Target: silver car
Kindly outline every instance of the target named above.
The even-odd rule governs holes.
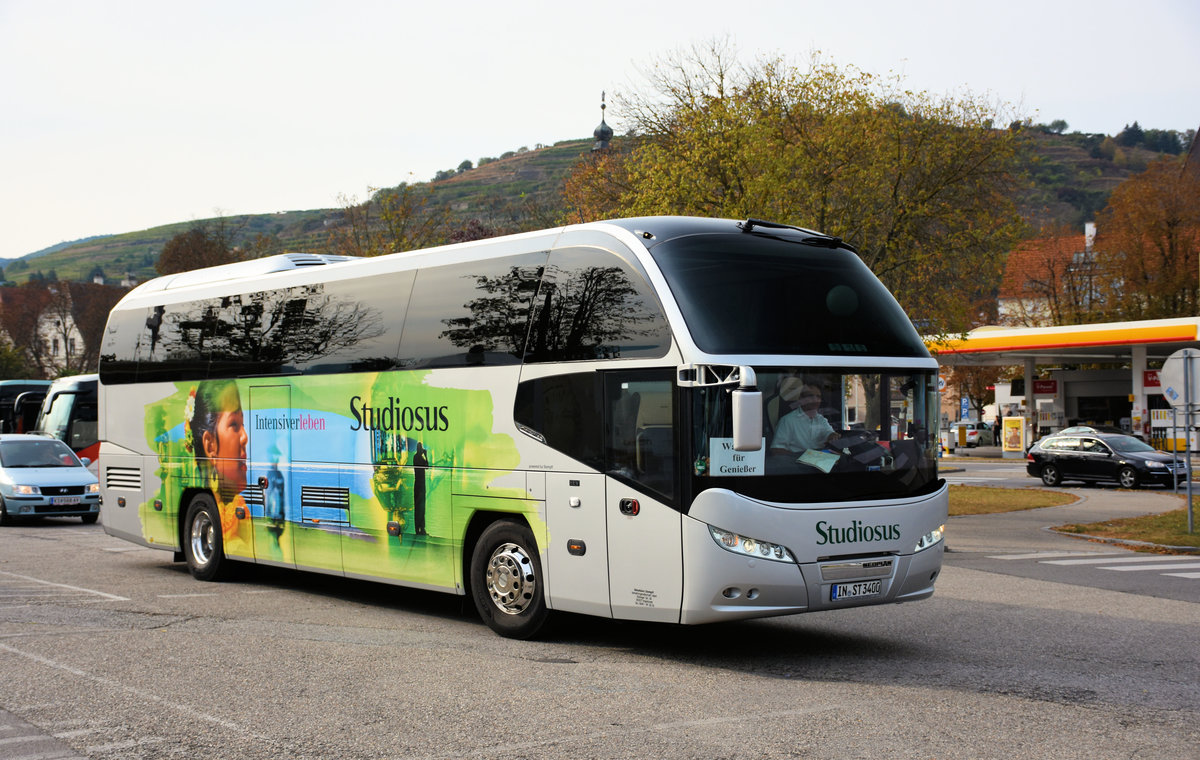
[[[79,516],[84,523],[94,523],[98,519],[100,495],[97,478],[86,468],[87,460],[80,460],[66,444],[57,439],[42,435],[0,434],[0,525],[8,525],[15,518],[32,518],[58,516]]]

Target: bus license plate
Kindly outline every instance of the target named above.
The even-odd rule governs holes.
[[[836,600],[868,597],[880,595],[882,590],[882,580],[877,580],[852,583],[834,584],[831,591],[831,600]]]
[[[61,497],[51,497],[51,504],[57,506],[77,505],[81,502],[81,498],[77,496],[65,496]]]

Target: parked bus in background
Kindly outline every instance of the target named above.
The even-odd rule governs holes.
[[[98,459],[100,446],[98,438],[98,374],[89,374],[59,378],[49,385],[36,422],[36,431],[46,433],[64,441],[80,459],[87,459],[89,469],[96,475],[98,471]]]
[[[48,380],[23,380],[0,380],[0,433],[19,433],[30,432],[35,428],[37,416],[46,391],[50,384]]]
[[[503,636],[532,637],[552,609],[624,619],[690,624],[915,600],[930,596],[941,567],[948,492],[936,469],[937,366],[901,308],[847,244],[818,232],[753,220],[656,217],[599,222],[374,258],[285,255],[162,277],[133,289],[110,313],[99,365],[102,513],[107,533],[173,553],[202,581],[219,578],[245,561],[470,595],[485,622]]]

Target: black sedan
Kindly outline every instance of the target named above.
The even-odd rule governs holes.
[[[1113,481],[1126,489],[1153,484],[1169,486],[1186,478],[1186,464],[1182,461],[1176,462],[1172,455],[1156,450],[1147,444],[1129,435],[1105,433],[1069,433],[1065,432],[1045,437],[1033,445],[1026,454],[1028,475],[1040,478],[1048,486],[1056,486],[1066,480],[1093,481]]]

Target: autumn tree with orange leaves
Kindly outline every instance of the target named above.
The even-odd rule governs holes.
[[[1102,299],[1108,319],[1130,320],[1196,316],[1200,310],[1200,172],[1189,170],[1179,158],[1165,157],[1154,162],[1143,172],[1125,181],[1114,190],[1107,206],[1098,217],[1097,264],[1103,274]]]

